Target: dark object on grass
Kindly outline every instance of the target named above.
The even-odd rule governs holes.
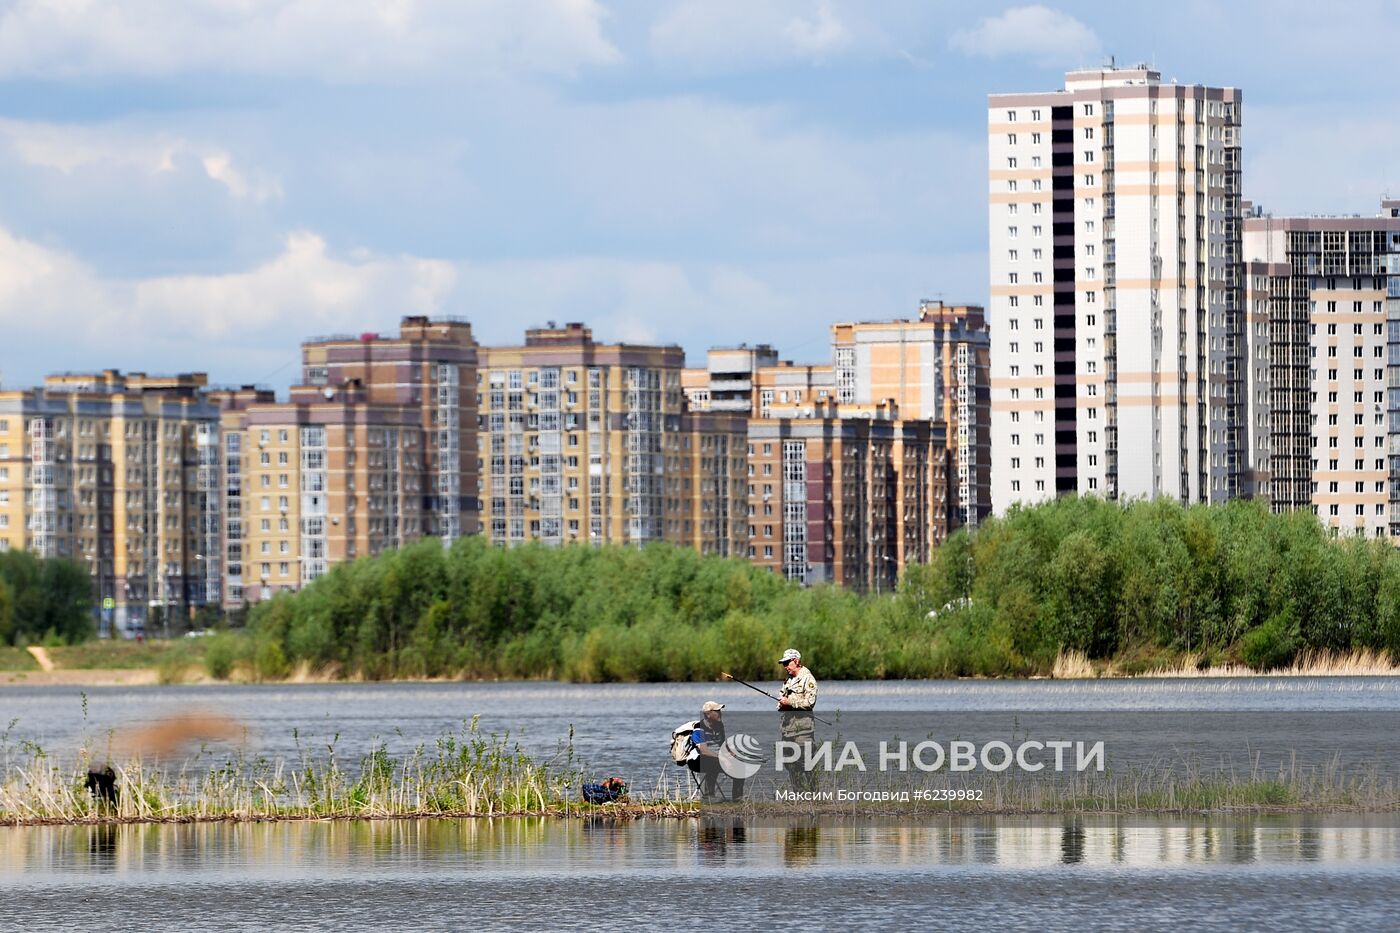
[[[599,783],[585,783],[582,787],[582,795],[585,802],[597,804],[615,802],[626,796],[627,788],[626,782],[617,777],[611,777]]]
[[[116,808],[118,801],[118,794],[116,782],[116,775],[112,767],[108,765],[100,769],[89,769],[85,784],[87,790],[93,794],[99,804],[104,803]]]

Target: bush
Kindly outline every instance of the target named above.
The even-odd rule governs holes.
[[[262,680],[281,680],[286,678],[290,672],[290,667],[280,642],[268,638],[257,643],[254,655],[254,668],[258,678]]]
[[[581,681],[712,680],[723,670],[745,679],[777,677],[773,659],[783,647],[798,646],[821,678],[980,676],[1049,673],[1062,650],[1077,650],[1098,661],[1122,656],[1127,667],[1168,666],[1185,652],[1205,660],[1237,655],[1256,668],[1286,664],[1299,650],[1374,647],[1400,651],[1400,554],[1384,542],[1330,539],[1310,512],[1275,516],[1259,501],[1185,507],[1171,500],[1117,502],[1068,496],[986,520],[974,531],[960,530],[921,567],[909,567],[895,595],[863,595],[829,586],[801,587],[743,560],[706,556],[670,545],[497,548],[480,536],[460,539],[445,551],[436,539],[337,566],[306,589],[253,606],[248,624],[255,635],[254,670],[265,678],[303,662],[373,679],[409,676],[561,677]],[[227,675],[237,656],[211,659]]]
[[[205,670],[212,679],[219,680],[228,680],[242,654],[241,640],[225,633],[220,633],[208,638],[204,661]]]
[[[1240,658],[1253,669],[1263,671],[1286,667],[1293,659],[1297,651],[1296,626],[1291,608],[1272,618],[1264,624],[1246,633],[1240,642]]]

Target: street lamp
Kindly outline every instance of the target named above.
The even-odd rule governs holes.
[[[875,569],[876,596],[880,594],[880,586],[883,575],[883,567],[878,565]],[[898,564],[898,557],[890,555],[880,555],[874,559],[881,560]]]

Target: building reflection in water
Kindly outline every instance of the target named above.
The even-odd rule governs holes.
[[[686,871],[697,863],[798,866],[858,863],[920,867],[947,865],[1160,867],[1164,866],[1400,863],[1400,818],[1388,814],[1319,816],[1258,814],[1224,818],[1138,818],[1092,815],[1047,818],[972,817],[916,822],[798,817],[784,821],[708,813],[698,819],[642,819],[638,820],[529,818],[13,827],[0,828],[0,877],[77,871],[109,874],[182,870],[214,864],[222,871],[341,874],[348,865],[358,870],[434,870],[450,863],[465,872],[487,869],[508,872],[563,866],[591,870],[630,870],[639,865],[670,865]]]
[[[808,825],[794,825],[785,830],[783,842],[783,859],[785,864],[790,867],[814,864],[818,859],[819,830],[817,824],[813,823]]]

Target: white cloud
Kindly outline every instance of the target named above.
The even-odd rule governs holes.
[[[206,369],[245,374],[250,351],[253,359],[294,354],[297,342],[307,334],[391,323],[389,315],[440,311],[457,278],[451,263],[406,256],[334,256],[319,235],[301,232],[288,236],[279,254],[252,269],[220,275],[180,275],[131,280],[106,277],[65,251],[23,239],[0,229],[0,329],[8,336],[0,348],[0,361],[13,384],[16,369],[33,365],[47,371],[102,365],[168,370]],[[43,373],[25,372],[32,381]]]
[[[597,0],[122,0],[17,0],[0,11],[0,75],[55,78],[118,75],[159,76],[195,72],[308,77],[337,82],[388,82],[452,74],[518,71],[569,74],[582,67],[616,62],[621,56],[602,31],[603,9]]]
[[[207,177],[225,186],[235,198],[262,201],[282,196],[281,186],[277,181],[265,178],[250,179],[234,166],[232,157],[221,151],[206,153],[200,160]]]
[[[1008,9],[1000,15],[983,19],[974,29],[955,32],[948,41],[951,47],[970,55],[992,58],[1015,56],[1028,56],[1041,63],[1059,65],[1073,62],[1076,58],[1096,52],[1101,47],[1098,38],[1090,28],[1068,14],[1038,4]]]
[[[653,54],[662,61],[698,69],[723,68],[739,65],[774,65],[788,62],[824,60],[851,47],[857,38],[848,19],[838,14],[831,0],[683,0],[652,24],[650,41]]]
[[[407,256],[386,258],[358,254],[347,261],[331,256],[323,239],[313,233],[299,232],[288,236],[281,254],[252,270],[228,274],[159,277],[136,282],[131,291],[130,313],[139,321],[155,321],[190,332],[192,336],[217,337],[239,332],[279,331],[286,327],[355,327],[366,320],[380,320],[386,308],[412,314],[437,311],[454,285],[455,274],[450,263]]]
[[[152,176],[174,174],[183,169],[195,170],[221,185],[235,198],[265,201],[283,195],[278,179],[259,172],[251,174],[236,165],[233,156],[221,148],[161,132],[146,132],[102,125],[68,125],[6,120],[0,120],[0,144],[6,145],[24,163],[70,175],[81,170],[96,168],[124,169]]]

